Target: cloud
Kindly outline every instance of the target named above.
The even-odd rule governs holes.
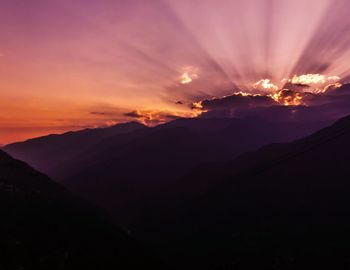
[[[292,79],[289,80],[289,86],[305,86],[300,88],[304,92],[320,93],[324,92],[328,90],[326,87],[333,84],[337,83],[342,79],[338,76],[328,76],[320,74],[305,74],[301,75],[294,75]]]
[[[284,84],[283,89],[286,89],[298,92],[308,92],[308,91],[310,87],[309,85],[300,83],[295,83],[289,82],[286,80],[287,82]]]
[[[246,95],[242,93],[232,95],[223,97],[224,98],[216,98],[202,101],[202,105],[204,109],[213,110],[211,109],[234,108],[252,108],[262,106],[268,106],[275,105],[275,102],[270,98],[266,96],[258,95]]]
[[[286,82],[284,86],[289,88],[264,93],[244,92],[240,91],[230,95],[204,99],[191,103],[192,111],[180,110],[164,110],[138,109],[122,112],[118,109],[114,109],[107,106],[95,108],[89,112],[103,120],[106,125],[112,125],[122,121],[135,120],[150,126],[154,126],[180,118],[191,118],[195,117],[208,118],[258,117],[273,121],[331,121],[350,113],[350,85],[346,84],[342,85],[338,83],[330,84],[325,86],[326,90],[318,93],[309,92],[310,85],[304,84],[304,82],[312,83],[315,79],[315,83],[324,82],[331,82],[339,78],[321,77],[322,76],[309,77],[305,77],[299,77],[293,81]],[[174,104],[182,105],[187,104],[179,101]]]
[[[105,126],[108,127],[110,127],[118,124],[120,122],[112,120],[109,120],[105,122]]]
[[[236,110],[248,110],[259,107],[272,106],[278,105],[278,103],[269,97],[257,94],[250,94],[239,92],[232,95],[221,97],[223,98],[217,98],[207,99],[199,102],[195,102],[191,105],[193,110],[202,112],[202,117],[234,117]]]
[[[106,115],[110,115],[112,113],[102,112],[98,112],[92,111],[94,112],[90,112],[90,114],[95,115],[102,115],[102,116]]]
[[[292,106],[305,105],[307,100],[308,94],[302,92],[298,92],[293,90],[285,89],[281,89],[283,90],[278,91],[273,94],[270,95],[270,97],[280,104],[286,106]]]
[[[183,68],[183,73],[181,75],[179,79],[181,84],[183,84],[183,85],[192,83],[192,81],[199,78],[198,71],[198,69],[191,66],[190,66]]]
[[[141,118],[145,116],[139,111],[133,111],[131,112],[126,113],[123,115],[129,117],[134,118]]]
[[[349,114],[350,114],[350,84],[339,85],[338,83],[327,86],[327,91],[319,93],[302,92],[293,90],[283,89],[275,92],[274,95],[267,95],[243,93],[238,93],[220,98],[214,98],[192,103],[192,110],[199,112],[201,118],[234,118],[257,117],[262,118],[268,121],[287,122],[295,121],[300,122],[322,122],[329,123]],[[308,87],[304,85],[296,85],[296,87]],[[295,105],[293,106],[285,106],[287,105]]]
[[[196,114],[189,112],[173,112],[169,111],[149,110],[135,110],[124,114],[124,116],[131,118],[133,118],[146,125],[153,126],[168,122],[179,118],[185,118],[192,117],[196,116]]]
[[[251,116],[263,118],[269,121],[286,122],[323,122],[329,124],[341,118],[350,114],[350,85],[344,85],[339,91],[335,91],[331,93],[327,93],[319,95],[312,95],[308,106],[278,106],[262,108],[257,108],[254,110],[237,112],[237,117],[251,117]]]
[[[126,116],[124,114],[123,109],[114,106],[110,104],[100,104],[90,109],[92,110],[88,112],[91,116],[90,123],[94,123],[91,126],[92,128],[107,127],[113,126],[126,121],[128,120]]]
[[[258,90],[263,92],[270,91],[276,91],[280,88],[278,86],[272,83],[270,79],[262,79],[254,84],[253,87]]]

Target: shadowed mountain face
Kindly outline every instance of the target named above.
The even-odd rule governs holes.
[[[14,157],[26,162],[36,169],[52,177],[56,177],[63,168],[69,164],[83,152],[88,152],[90,148],[102,141],[110,137],[138,130],[147,129],[144,125],[134,122],[124,124],[120,124],[109,128],[87,129],[77,132],[70,132],[60,135],[52,135],[28,140],[22,143],[17,143],[7,146],[4,150]]]
[[[349,269],[350,257],[348,253],[350,245],[350,233],[348,229],[350,225],[350,168],[348,159],[350,148],[350,117],[347,117],[307,138],[286,144],[275,144],[261,148],[259,151],[243,155],[238,158],[222,164],[215,169],[196,171],[180,181],[184,182],[191,181],[193,175],[200,175],[204,182],[215,181],[216,185],[207,193],[160,215],[147,225],[143,224],[139,231],[146,230],[151,240],[165,245],[161,248],[169,256],[179,262],[188,260],[186,264],[190,268],[196,266],[202,269],[258,269],[307,269],[324,268]],[[197,256],[205,259],[197,260],[193,253],[194,249]],[[171,248],[167,249],[166,242],[172,242]],[[153,229],[156,233],[150,234]]]
[[[113,223],[90,207],[72,197],[69,193],[42,174],[37,172],[24,163],[13,159],[0,150],[0,211],[1,215],[0,230],[0,269],[12,270],[19,269],[95,269],[139,269],[148,266],[152,268],[161,269],[158,264],[145,255],[134,241],[129,238],[126,233],[115,227]]]
[[[252,151],[267,143],[287,141],[304,136],[318,129],[323,123],[271,123],[254,117],[246,119],[180,119],[164,125],[153,128],[147,128],[134,123],[113,127],[118,133],[113,134],[107,129],[102,131],[109,136],[99,136],[97,141],[95,133],[103,130],[78,132],[54,136],[49,136],[7,146],[5,150],[15,156],[24,160],[48,173],[51,177],[64,183],[68,188],[112,212],[120,221],[128,224],[135,221],[135,217],[139,218],[143,215],[147,215],[148,211],[182,200],[183,194],[188,192],[188,185],[192,186],[191,192],[195,194],[208,189],[199,183],[201,179],[196,178],[180,186],[176,180],[200,165],[234,157],[247,151]]]

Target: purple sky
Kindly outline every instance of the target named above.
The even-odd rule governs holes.
[[[134,111],[156,120],[169,114],[192,115],[189,103],[205,98],[230,94],[237,88],[250,91],[254,83],[262,79],[269,79],[281,87],[281,80],[297,74],[318,73],[328,76],[339,76],[346,82],[350,74],[350,2],[345,0],[155,0],[1,0],[0,5],[0,28],[1,32],[0,55],[0,144],[52,132],[59,132],[85,127],[109,125],[130,119],[123,114]],[[183,104],[174,104],[181,100]]]

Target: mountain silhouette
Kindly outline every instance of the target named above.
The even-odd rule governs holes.
[[[129,237],[127,232],[116,227],[106,215],[99,213],[96,209],[73,197],[69,192],[52,181],[44,175],[34,170],[24,163],[13,159],[0,150],[0,211],[1,215],[0,230],[0,269],[10,270],[15,269],[104,269],[139,269],[147,266],[153,269],[163,269],[158,262],[152,259],[150,255],[142,250],[141,246]]]
[[[156,215],[145,222],[139,230],[140,234],[148,237],[158,244],[166,257],[170,257],[186,270],[195,267],[203,269],[308,269],[323,268],[348,269],[350,256],[348,252],[350,240],[350,233],[348,229],[350,224],[350,168],[348,158],[350,147],[350,116],[338,121],[333,125],[305,138],[289,143],[268,145],[255,152],[245,154],[235,159],[230,159],[213,169],[201,168],[178,181],[187,182],[199,181],[192,176],[199,175],[202,182],[216,182],[210,190],[199,196]],[[170,247],[165,243],[171,243]]]
[[[347,253],[350,237],[347,229],[350,224],[348,195],[350,190],[347,156],[350,149],[350,115],[315,133],[325,123],[291,122],[271,122],[254,117],[239,119],[180,119],[152,128],[132,123],[105,129],[91,130],[44,137],[6,146],[5,151],[11,152],[47,169],[52,177],[74,192],[109,211],[123,226],[127,226],[135,238],[148,244],[162,255],[162,260],[177,269],[306,269],[324,267],[342,269],[348,269],[349,257]],[[67,191],[40,175],[45,178],[56,194],[56,187],[67,195]],[[104,244],[108,250],[114,245],[119,242],[110,240]],[[64,209],[61,220],[70,220],[72,214],[67,214]],[[75,203],[68,199],[69,211],[73,211]],[[132,245],[129,238],[124,235],[126,243]],[[50,194],[50,189],[46,187],[44,194]],[[101,243],[94,239],[91,243]],[[147,256],[142,258],[149,263]],[[102,229],[106,233],[111,231]]]
[[[253,151],[268,143],[288,141],[304,136],[318,129],[323,123],[309,123],[283,122],[273,123],[257,118],[233,119],[224,118],[220,119],[198,119],[179,119],[163,125],[152,128],[147,128],[141,125],[134,123],[120,125],[111,128],[70,133],[39,138],[6,146],[4,150],[18,158],[23,160],[47,173],[50,177],[63,183],[66,187],[96,204],[108,210],[122,223],[126,225],[133,223],[142,216],[147,216],[148,211],[164,207],[182,199],[183,191],[188,190],[186,186],[177,187],[177,180],[198,166],[237,156],[248,151]],[[204,191],[202,187],[195,184],[191,190],[195,193]],[[97,135],[102,132],[103,136]]]
[[[129,123],[120,124],[107,128],[87,129],[76,132],[68,132],[60,135],[54,134],[42,137],[31,139],[24,142],[12,144],[4,147],[4,150],[12,156],[29,164],[34,168],[56,179],[56,172],[60,172],[63,168],[82,153],[87,151],[95,145],[102,141],[114,136],[142,129],[146,129],[146,126],[136,122],[131,122]]]

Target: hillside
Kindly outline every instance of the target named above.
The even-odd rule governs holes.
[[[118,269],[139,269],[146,266],[164,269],[133,240],[128,236],[127,232],[118,228],[107,217],[85,203],[73,197],[68,191],[54,183],[50,179],[21,162],[13,159],[0,150],[0,211],[1,215],[0,232],[0,269],[10,270],[15,269]]]
[[[350,234],[347,229],[350,224],[349,213],[350,199],[348,195],[350,191],[350,169],[347,157],[350,150],[350,117],[346,117],[333,125],[301,140],[285,144],[274,144],[222,164],[215,170],[202,168],[201,172],[194,172],[180,181],[185,182],[190,181],[195,174],[200,175],[203,182],[215,181],[216,185],[203,195],[193,198],[146,221],[139,230],[140,234],[161,247],[165,257],[169,257],[178,262],[180,267],[189,267],[199,266],[205,269],[215,269],[215,267],[238,267],[238,269],[306,269],[323,267],[345,269],[349,268],[349,257],[348,253]],[[172,243],[169,248],[166,243]],[[194,249],[198,257],[193,254]]]

